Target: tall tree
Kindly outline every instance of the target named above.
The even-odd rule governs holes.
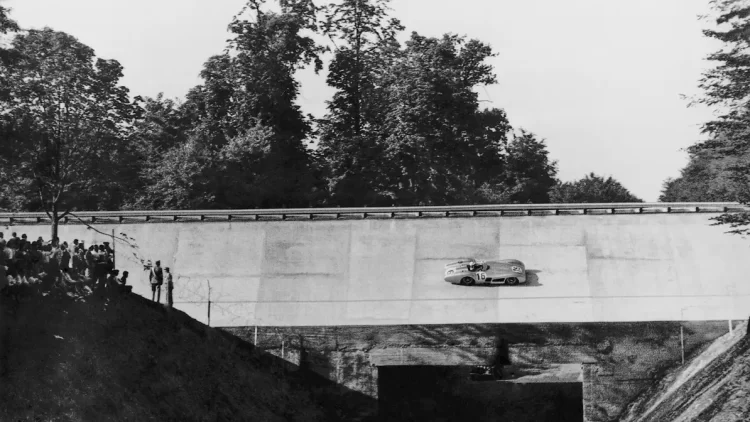
[[[561,183],[557,184],[550,192],[550,199],[552,203],[614,203],[637,202],[644,202],[632,194],[620,183],[612,177],[605,178],[592,173],[577,181]]]
[[[521,128],[520,133],[514,135],[513,140],[507,145],[507,155],[504,172],[505,177],[504,181],[509,203],[548,203],[550,199],[549,195],[550,191],[557,182],[556,178],[557,170],[557,162],[549,158],[544,140],[540,140],[532,133]]]
[[[312,131],[310,119],[304,116],[296,102],[300,84],[295,78],[295,71],[313,63],[317,72],[323,67],[319,55],[323,50],[307,33],[316,30],[316,10],[311,0],[285,0],[280,2],[281,13],[265,12],[262,0],[250,0],[228,27],[233,36],[224,54],[210,57],[201,73],[204,83],[191,90],[181,110],[190,122],[189,139],[165,154],[162,163],[150,165],[143,175],[148,187],[139,199],[141,206],[170,207],[220,207],[227,208],[305,206],[313,204],[319,179],[314,160],[304,143]],[[251,14],[251,19],[240,18],[244,13]]]
[[[413,33],[402,55],[391,67],[384,83],[388,104],[381,136],[384,152],[383,168],[389,172],[385,189],[399,204],[445,204],[474,202],[476,190],[490,168],[499,174],[502,170],[502,147],[509,125],[503,112],[498,110],[483,112],[479,110],[478,96],[474,90],[477,86],[494,83],[495,76],[485,60],[493,55],[489,46],[478,41],[447,34],[441,38],[429,38]]]
[[[716,117],[703,125],[703,133],[707,136],[706,140],[695,145],[689,150],[693,156],[707,158],[716,162],[715,167],[723,167],[721,174],[730,183],[721,183],[738,189],[731,194],[742,203],[750,202],[750,191],[746,188],[750,182],[750,139],[750,55],[750,2],[738,0],[714,0],[713,5],[715,27],[704,31],[704,35],[719,41],[723,44],[722,48],[708,56],[708,60],[715,62],[716,66],[704,73],[699,85],[704,94],[696,101],[714,109]],[[721,214],[717,219],[719,224],[729,224],[735,232],[744,233],[749,230],[741,228],[750,224],[750,214],[746,213]]]
[[[331,101],[328,101],[328,114],[318,122],[320,145],[319,152],[327,164],[329,189],[334,201],[340,205],[359,205],[376,204],[388,200],[379,194],[382,175],[378,164],[382,158],[383,150],[377,140],[382,124],[382,116],[389,105],[383,98],[382,76],[400,53],[396,36],[404,28],[397,19],[389,17],[388,0],[345,0],[324,7],[323,33],[331,39],[335,47],[326,82],[336,90]]]
[[[58,222],[70,212],[95,197],[112,181],[113,171],[121,161],[120,152],[130,124],[138,109],[130,102],[127,89],[117,84],[122,75],[122,66],[115,60],[95,59],[94,51],[70,35],[46,28],[42,30],[31,30],[14,38],[12,47],[18,55],[3,69],[9,83],[6,97],[0,100],[0,123],[4,144],[0,151],[0,183],[4,183],[20,201],[14,204],[16,208],[43,209],[52,220],[52,237],[56,236]]]

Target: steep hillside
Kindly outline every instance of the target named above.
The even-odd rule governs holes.
[[[0,421],[218,421],[241,420],[272,421],[319,421],[336,419],[310,397],[304,380],[273,357],[259,352],[250,345],[222,331],[206,327],[179,311],[166,309],[135,295],[124,295],[106,300],[89,297],[85,299],[34,297],[20,304],[0,296]]]
[[[720,338],[684,365],[670,371],[658,385],[641,395],[639,399],[630,405],[620,421],[625,422],[658,422],[662,421],[683,422],[692,421],[730,422],[750,420],[750,336],[746,335],[747,323],[740,325],[735,331]]]

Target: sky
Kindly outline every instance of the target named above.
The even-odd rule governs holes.
[[[550,157],[558,163],[558,179],[572,182],[592,172],[605,177],[612,176],[638,197],[649,202],[657,201],[665,179],[678,176],[689,159],[684,149],[702,139],[699,126],[713,116],[707,108],[689,107],[687,98],[701,94],[697,87],[702,73],[713,65],[704,58],[720,46],[701,34],[711,23],[698,19],[709,12],[709,0],[461,0],[391,0],[392,14],[406,27],[402,40],[414,31],[427,36],[438,36],[450,32],[489,43],[498,56],[491,59],[499,83],[477,89],[483,106],[505,109],[512,126],[530,131],[545,140]],[[69,33],[94,49],[98,57],[117,60],[125,67],[122,82],[134,95],[155,96],[161,92],[168,98],[183,98],[190,88],[200,83],[199,73],[205,60],[223,50],[229,35],[225,28],[246,0],[127,0],[0,0],[1,5],[12,8],[11,15],[24,29],[48,27]],[[302,86],[299,101],[303,111],[322,118],[333,90],[325,85],[325,70],[317,75],[310,69],[298,73]]]

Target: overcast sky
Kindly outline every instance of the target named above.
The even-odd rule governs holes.
[[[708,23],[697,18],[708,11],[708,0],[459,0],[392,0],[392,14],[406,26],[405,36],[413,31],[432,37],[451,32],[488,42],[499,55],[491,60],[500,83],[478,90],[483,105],[506,109],[512,126],[530,131],[546,140],[551,158],[558,161],[560,180],[573,181],[591,172],[616,178],[637,196],[647,201],[656,201],[666,178],[678,176],[688,157],[683,149],[700,139],[699,126],[712,115],[707,109],[689,108],[680,95],[698,95],[697,84],[702,71],[711,65],[704,57],[719,46],[701,34]],[[99,57],[118,60],[124,67],[123,82],[133,95],[183,97],[191,87],[201,82],[198,74],[207,57],[221,52],[228,37],[226,26],[246,0],[65,0],[0,0],[1,5],[12,8],[11,16],[24,28],[50,27],[69,33],[94,49]],[[305,112],[321,117],[333,91],[325,85],[325,75],[303,70],[300,103]]]

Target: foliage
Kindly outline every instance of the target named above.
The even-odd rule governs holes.
[[[750,40],[747,35],[750,31],[750,3],[743,0],[713,0],[715,28],[703,31],[705,35],[724,43],[722,48],[708,56],[708,60],[715,62],[716,66],[704,73],[699,85],[704,94],[695,102],[714,108],[716,117],[702,126],[707,139],[690,148],[691,160],[678,179],[666,180],[661,200],[689,199],[698,200],[735,200],[748,203],[748,175],[750,171],[750,136]],[[718,224],[730,224],[734,232],[743,232],[737,228],[745,225],[750,219],[746,214],[731,215],[725,214],[716,219]]]
[[[7,96],[0,101],[0,129],[3,135],[3,146],[0,150],[0,180],[15,198],[13,206],[28,209],[44,209],[53,220],[53,237],[55,234],[58,220],[77,207],[89,208],[103,206],[100,193],[117,182],[115,174],[121,161],[126,131],[136,112],[128,97],[128,89],[117,84],[122,74],[122,66],[115,60],[95,59],[94,51],[68,34],[46,28],[17,35],[11,44],[17,55],[3,70],[9,82]]]
[[[580,180],[573,182],[560,183],[555,186],[550,193],[550,198],[552,203],[611,203],[644,202],[632,194],[621,184],[611,177],[605,178],[597,175],[592,172]]]
[[[315,201],[319,178],[313,158],[304,145],[304,141],[312,131],[310,123],[295,103],[300,83],[294,78],[295,70],[313,63],[317,72],[322,66],[319,56],[323,49],[302,32],[316,30],[315,9],[309,0],[283,1],[281,14],[262,11],[263,1],[249,1],[242,13],[249,12],[254,20],[235,18],[228,27],[235,36],[229,42],[227,52],[209,58],[201,74],[204,84],[192,89],[178,114],[165,128],[181,128],[187,118],[187,129],[176,130],[174,135],[184,133],[190,141],[171,137],[174,146],[155,162],[151,162],[143,171],[143,180],[148,187],[136,201],[138,206],[187,208],[191,207],[228,208],[307,206]],[[149,138],[142,137],[148,145]]]

